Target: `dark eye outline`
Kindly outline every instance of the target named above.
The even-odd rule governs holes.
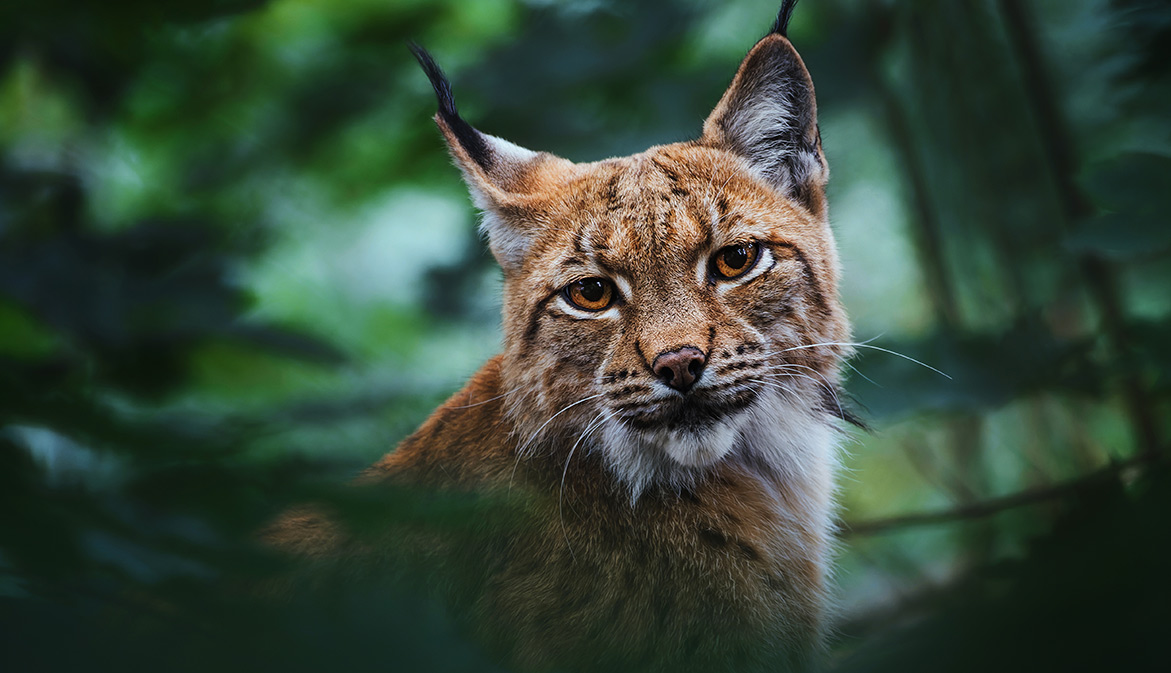
[[[562,295],[569,304],[579,309],[590,312],[602,312],[614,304],[617,297],[617,289],[612,281],[606,278],[594,276],[580,279],[569,284],[563,288]],[[605,292],[603,299],[596,303],[590,302],[581,296],[585,304],[574,297],[575,290],[580,295],[582,285],[588,281],[601,281]]]
[[[711,276],[715,279],[722,280],[733,280],[743,276],[751,271],[761,259],[761,247],[758,241],[747,241],[723,247],[712,256],[709,264]],[[735,270],[729,275],[724,273],[720,268],[722,255],[739,248],[746,248],[748,253],[748,260],[741,269]]]

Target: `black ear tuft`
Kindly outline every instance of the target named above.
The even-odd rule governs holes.
[[[461,146],[473,160],[485,170],[490,169],[493,162],[493,154],[482,134],[460,117],[456,107],[450,83],[439,66],[425,49],[411,41],[408,46],[431,82],[437,98],[439,116],[455,136]]]
[[[778,12],[777,18],[772,28],[771,33],[780,35],[787,38],[787,28],[798,0],[784,0],[782,6]]]

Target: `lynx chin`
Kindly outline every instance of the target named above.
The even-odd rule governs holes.
[[[392,575],[399,557],[415,557],[439,583],[474,635],[505,663],[518,670],[794,670],[806,664],[821,648],[828,602],[838,438],[848,416],[838,402],[840,364],[850,355],[850,327],[838,298],[839,265],[823,192],[828,178],[810,75],[785,33],[796,0],[785,0],[771,31],[751,48],[695,140],[654,147],[630,156],[583,164],[524,148],[478,130],[458,115],[449,81],[426,50],[412,46],[439,99],[436,121],[483,217],[482,230],[504,276],[503,349],[415,432],[362,475],[363,486],[507,496],[522,505],[523,523],[486,518],[473,532],[421,531],[391,525],[360,537],[315,508],[289,512],[266,533],[271,544],[312,560],[317,573],[362,566],[364,573]]]

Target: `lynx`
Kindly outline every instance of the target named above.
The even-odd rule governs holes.
[[[275,544],[319,560],[389,559],[387,548],[417,547],[429,566],[470,568],[474,577],[458,600],[480,640],[517,670],[707,670],[799,667],[819,650],[826,619],[837,439],[846,416],[837,402],[840,363],[850,355],[848,322],[837,296],[839,269],[824,191],[828,176],[817,124],[813,82],[786,34],[795,0],[785,0],[772,30],[751,49],[695,141],[658,146],[631,156],[584,164],[529,150],[474,129],[458,114],[449,83],[428,52],[412,47],[438,95],[436,121],[483,217],[482,231],[504,275],[504,348],[415,432],[362,475],[361,482],[465,493],[504,493],[523,502],[525,524],[505,526],[488,519],[469,537],[388,531],[381,538],[353,540],[341,525],[309,512],[289,513],[269,534]]]

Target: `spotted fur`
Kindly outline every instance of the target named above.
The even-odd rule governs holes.
[[[659,146],[631,156],[583,164],[527,150],[476,130],[459,117],[449,86],[429,54],[415,49],[439,96],[438,123],[484,217],[482,228],[504,274],[504,349],[394,451],[368,470],[362,481],[481,493],[509,493],[525,502],[526,526],[497,531],[486,523],[475,543],[427,538],[422,541],[435,565],[477,567],[480,573],[463,602],[477,633],[506,660],[523,670],[705,670],[797,667],[818,649],[826,614],[837,437],[839,365],[848,354],[849,327],[838,298],[838,262],[823,195],[828,174],[821,150],[812,82],[785,32],[794,1],[783,5],[773,32],[754,45],[696,141]],[[270,540],[318,558],[362,553],[314,516],[292,515],[273,530]],[[703,354],[703,369],[686,393],[669,386],[655,365],[660,356],[687,348]],[[575,307],[563,289],[591,276],[612,282],[616,300],[602,311]],[[758,245],[756,266],[731,281],[713,275],[712,257],[728,245]]]

